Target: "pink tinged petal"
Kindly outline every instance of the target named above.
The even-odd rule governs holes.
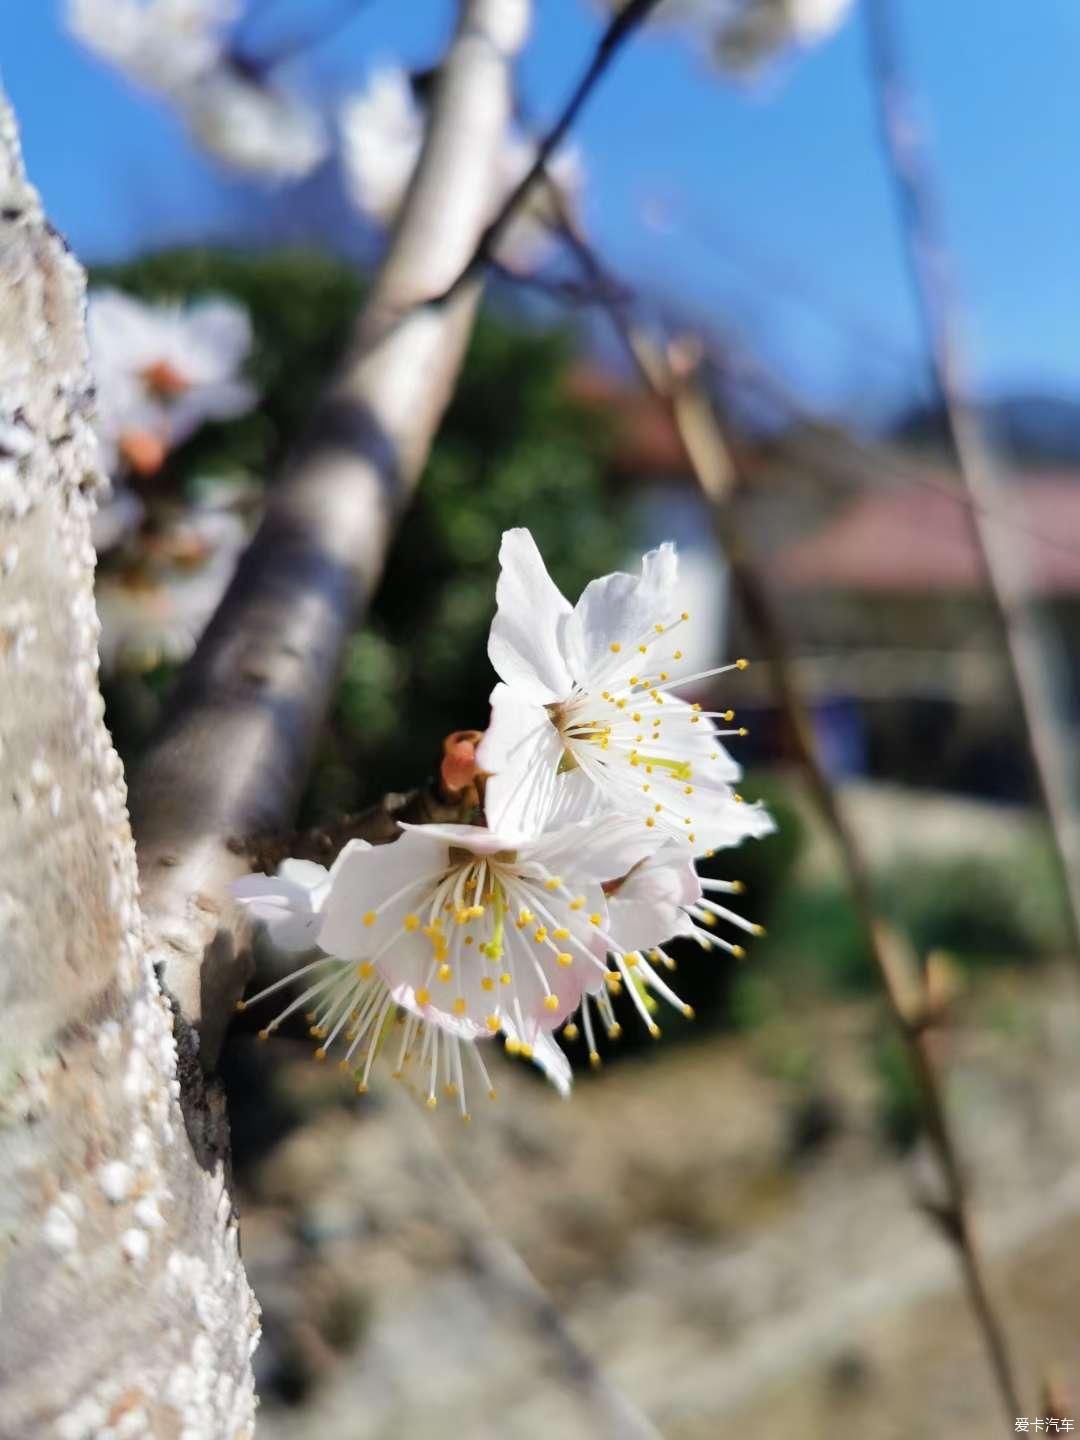
[[[657,945],[689,928],[683,908],[701,899],[701,886],[687,848],[670,840],[661,850],[632,870],[626,879],[608,898],[610,916],[609,932],[623,952]]]
[[[400,929],[405,914],[419,911],[446,862],[446,842],[413,831],[388,844],[365,849],[349,848],[335,861],[329,894],[323,904],[323,924],[318,940],[323,949],[344,959],[363,959],[373,954]],[[388,908],[385,902],[405,887],[411,887],[401,899]],[[376,915],[374,924],[365,924],[365,916]]]
[[[565,699],[573,686],[563,653],[562,633],[572,609],[549,576],[529,530],[515,528],[504,533],[500,550],[501,571],[496,590],[497,610],[490,632],[488,652],[493,666],[501,678],[534,703],[545,704]]]
[[[482,1017],[468,1016],[458,1016],[441,1008],[435,1003],[419,1004],[416,997],[417,988],[406,981],[390,987],[391,996],[397,1005],[422,1019],[426,1023],[435,1025],[449,1034],[468,1042],[491,1038],[491,1032]]]
[[[492,693],[492,721],[477,751],[478,765],[490,774],[485,787],[485,813],[489,829],[503,835],[519,838],[541,834],[549,825],[559,792],[558,768],[563,758],[563,742],[546,709],[524,700],[510,687],[502,683]]]
[[[675,547],[669,543],[643,557],[640,576],[617,572],[590,582],[581,595],[566,626],[566,646],[574,681],[583,688],[588,688],[595,678],[610,673],[614,668],[635,663],[632,649],[658,624],[668,620],[674,607],[673,590],[677,568]]]

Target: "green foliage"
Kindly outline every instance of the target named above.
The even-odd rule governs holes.
[[[881,1031],[873,1050],[873,1066],[878,1086],[877,1112],[879,1123],[885,1135],[901,1150],[908,1150],[918,1137],[921,1128],[922,1104],[918,1086],[906,1047],[893,1029]]]
[[[1066,945],[1063,898],[1047,842],[1041,836],[1000,859],[966,857],[933,863],[918,858],[899,862],[880,879],[879,889],[883,911],[906,929],[920,955],[939,948],[971,961],[1010,962],[1041,959]]]

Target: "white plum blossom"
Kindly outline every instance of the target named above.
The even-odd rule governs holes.
[[[213,156],[235,169],[282,181],[302,179],[320,164],[330,148],[327,128],[319,111],[302,97],[241,73],[233,67],[221,65],[192,86],[181,97],[181,108],[194,135]]]
[[[97,427],[105,470],[113,474],[122,463],[139,474],[152,474],[161,466],[168,451],[193,434],[206,420],[232,419],[250,410],[258,400],[255,388],[238,374],[251,351],[251,323],[245,308],[225,298],[208,298],[189,305],[144,302],[116,290],[92,291],[87,307],[87,329],[97,393]]]
[[[576,1008],[584,991],[602,985],[606,951],[612,947],[603,883],[621,877],[656,845],[634,820],[612,815],[601,826],[586,820],[524,840],[510,840],[485,827],[465,825],[404,826],[398,841],[346,857],[324,903],[319,945],[342,959],[372,959],[401,1003],[471,1039],[505,1030],[528,1052],[541,1032],[550,1032]]]
[[[773,824],[761,806],[744,804],[731,787],[742,773],[718,738],[738,731],[716,731],[712,718],[732,719],[732,712],[705,712],[674,693],[684,684],[745,665],[745,661],[695,674],[676,676],[683,654],[675,633],[690,617],[676,608],[677,561],[674,546],[666,544],[644,556],[640,576],[617,573],[590,582],[573,608],[552,581],[529,531],[515,528],[502,536],[496,613],[489,638],[489,656],[502,681],[491,694],[491,723],[477,752],[478,765],[488,773],[485,804],[488,824],[505,835],[535,834],[564,789],[571,787],[581,804],[637,816],[645,829],[676,835],[697,855],[769,832]]]
[[[248,527],[240,517],[223,510],[197,507],[169,526],[142,540],[139,554],[128,564],[118,564],[99,571],[95,585],[95,598],[100,622],[99,653],[103,672],[146,671],[164,662],[175,664],[187,659],[220,604],[248,540]]]
[[[685,29],[695,35],[713,61],[723,69],[737,73],[756,71],[787,50],[809,48],[825,40],[845,22],[854,0],[662,0],[649,15],[650,25]],[[608,11],[622,10],[626,0],[601,0]]]
[[[425,113],[415,95],[407,73],[396,67],[382,67],[372,74],[365,89],[349,97],[340,108],[340,124],[346,188],[356,208],[382,228],[389,228],[399,211],[420,156],[425,130]],[[500,240],[496,258],[509,269],[520,270],[531,268],[542,260],[558,217],[548,188],[538,184],[531,193]],[[526,174],[535,157],[536,145],[518,132],[510,131],[504,140],[493,179],[491,202],[492,214]],[[567,207],[572,209],[585,181],[582,162],[578,150],[568,147],[551,158],[547,167],[549,178],[561,194]]]
[[[67,24],[72,33],[93,52],[125,73],[131,80],[150,89],[168,93],[178,91],[215,67],[225,53],[227,29],[237,21],[243,8],[239,0],[67,0]]]

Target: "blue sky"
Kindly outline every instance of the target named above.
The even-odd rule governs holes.
[[[815,406],[865,412],[920,389],[926,374],[877,142],[865,71],[862,21],[857,15],[839,35],[750,88],[721,81],[687,43],[669,35],[637,37],[595,95],[576,132],[590,174],[586,216],[599,249],[636,284],[677,300],[712,324],[735,327]],[[899,12],[943,181],[948,231],[965,306],[973,371],[986,394],[1017,388],[1080,394],[1080,86],[1080,7],[1071,0],[899,0]],[[190,144],[171,112],[81,51],[64,33],[59,0],[8,0],[0,6],[0,70],[22,122],[28,167],[55,221],[83,259],[116,258],[153,245],[246,233],[259,200],[257,188],[222,174]],[[453,15],[449,0],[369,0],[337,40],[310,53],[297,73],[329,98],[348,89],[377,60],[429,65],[439,54]],[[598,31],[598,13],[580,0],[539,0],[533,38],[520,70],[529,112],[550,118],[569,88]],[[333,0],[264,0],[266,24],[250,33],[268,39]]]

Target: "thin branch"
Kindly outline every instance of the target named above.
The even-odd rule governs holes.
[[[966,1183],[930,1046],[930,1021],[922,981],[910,952],[878,917],[867,864],[820,760],[810,716],[801,696],[785,627],[755,559],[738,526],[730,503],[740,483],[739,458],[694,365],[681,369],[635,324],[630,307],[605,301],[612,322],[646,388],[668,405],[693,473],[708,504],[713,527],[729,565],[733,584],[767,662],[777,707],[785,717],[799,768],[836,844],[867,946],[880,976],[891,1015],[906,1046],[919,1088],[927,1130],[945,1184],[946,1202],[934,1214],[956,1251],[971,1305],[1004,1406],[1012,1419],[1021,1412],[1005,1335],[988,1290],[971,1219]],[[622,291],[563,209],[562,218],[567,237],[599,295],[610,297]]]
[[[540,141],[533,163],[520,182],[508,196],[483,232],[469,261],[452,283],[438,298],[442,303],[448,301],[489,262],[504,234],[535,185],[546,177],[547,162],[565,138],[592,91],[610,66],[622,45],[658,5],[661,0],[628,0],[609,22],[598,42],[590,61],[555,122]]]
[[[986,523],[987,511],[1005,507],[1006,495],[966,374],[958,313],[947,275],[947,255],[931,158],[919,132],[889,0],[868,0],[866,11],[869,62],[884,154],[895,195],[913,292],[959,472],[971,500],[972,530],[982,559],[988,591],[1012,671],[1031,754],[1038,793],[1048,819],[1067,909],[1073,952],[1080,961],[1080,829],[1075,802],[1076,773],[1071,746],[1058,717],[1058,707],[1048,678],[1055,663],[1031,603],[1028,567],[1022,549]]]

